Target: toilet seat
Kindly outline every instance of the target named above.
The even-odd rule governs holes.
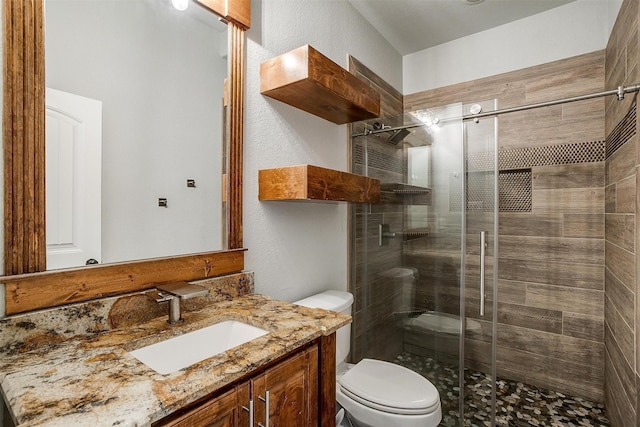
[[[384,361],[368,359],[363,359],[340,378],[338,383],[344,395],[368,407],[385,412],[403,415],[423,415],[436,411],[440,407],[439,394],[434,385],[422,376],[407,368]]]

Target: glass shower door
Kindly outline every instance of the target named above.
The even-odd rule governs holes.
[[[416,147],[407,149],[408,181],[411,185],[426,185],[430,190],[430,199],[424,204],[410,204],[406,207],[407,215],[407,226],[411,229],[422,226],[429,232],[425,238],[408,240],[403,247],[403,260],[407,266],[416,268],[417,274],[412,295],[412,311],[404,322],[403,331],[405,350],[404,357],[411,362],[406,365],[412,367],[432,382],[439,391],[443,415],[442,426],[459,426],[463,418],[460,410],[463,399],[460,384],[464,369],[462,353],[462,323],[465,258],[464,254],[465,232],[465,161],[462,115],[462,104],[453,105],[416,111],[411,113],[423,122],[432,124],[420,129],[428,143],[425,147]],[[429,151],[428,160],[420,151]]]
[[[487,247],[493,244],[492,214],[485,211],[497,205],[486,198],[481,200],[466,193],[481,179],[490,183],[495,174],[485,169],[480,177],[468,171],[469,148],[474,153],[485,153],[475,141],[484,125],[484,121],[471,131],[462,121],[463,107],[459,104],[411,112],[400,117],[357,124],[352,133],[363,133],[364,129],[384,131],[355,137],[352,146],[352,172],[381,179],[382,196],[380,204],[352,206],[351,289],[355,296],[355,306],[351,360],[355,364],[364,357],[385,360],[410,368],[430,380],[439,391],[443,413],[442,426],[468,425],[476,414],[482,418],[491,413],[492,344],[493,328],[488,320],[494,311],[485,305],[484,318],[472,309],[479,303],[480,238],[476,230],[485,232]],[[473,365],[490,380],[472,388],[483,391],[481,401],[465,396],[465,363],[476,363],[476,358],[468,359],[464,351],[485,351],[487,342],[489,353],[478,360],[489,365]],[[493,292],[490,256],[494,252],[487,250],[485,260],[485,292]],[[473,341],[466,343],[465,334],[472,334]],[[482,327],[468,332],[468,325]],[[492,298],[487,298],[484,303],[491,304]],[[408,129],[393,129],[409,125]]]
[[[495,118],[483,118],[478,121],[466,120],[463,126],[463,134],[465,154],[465,191],[464,279],[461,301],[464,328],[462,347],[464,374],[461,378],[460,387],[464,390],[461,408],[464,418],[462,425],[495,425],[496,345],[497,305],[497,262],[494,256],[497,251],[497,231],[499,202],[498,193],[497,130]],[[494,100],[464,107],[465,114],[469,114],[469,110],[495,110]]]

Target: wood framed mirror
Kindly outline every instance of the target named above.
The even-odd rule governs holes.
[[[3,2],[3,65],[4,227],[4,276],[0,280],[5,286],[5,310],[8,315],[149,288],[158,283],[182,280],[196,280],[241,271],[244,267],[244,254],[242,232],[242,184],[245,57],[245,31],[250,27],[250,0],[195,0],[203,6],[227,21],[229,34],[228,50],[229,64],[227,95],[228,111],[227,231],[228,246],[226,250],[60,270],[46,271],[45,198],[45,94],[44,51],[44,0],[16,0]]]

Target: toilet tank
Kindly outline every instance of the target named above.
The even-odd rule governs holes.
[[[347,314],[351,315],[353,302],[353,294],[343,291],[329,290],[303,299],[295,302],[294,304],[312,308],[320,308]],[[351,324],[342,327],[336,331],[336,364],[345,363],[350,350],[350,336]]]

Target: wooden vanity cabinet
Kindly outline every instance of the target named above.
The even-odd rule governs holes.
[[[256,378],[251,380],[252,397],[254,404],[254,418],[257,426],[259,422],[266,426],[266,411],[268,411],[269,427],[306,426],[318,425],[318,349],[315,345],[267,370]]]
[[[243,415],[242,402],[249,402],[249,383],[244,383],[219,396],[214,397],[181,415],[181,416],[170,421],[162,421],[157,425],[161,426],[184,427],[225,427],[248,426],[249,420],[248,413]]]
[[[220,395],[215,395],[178,416],[160,421],[157,425],[162,426],[189,427],[224,427],[249,426],[254,427],[267,426],[266,417],[267,411],[269,416],[269,427],[306,426],[319,425],[318,410],[319,388],[318,345],[315,344],[262,371]],[[249,401],[253,401],[253,424],[250,424],[249,411]]]

